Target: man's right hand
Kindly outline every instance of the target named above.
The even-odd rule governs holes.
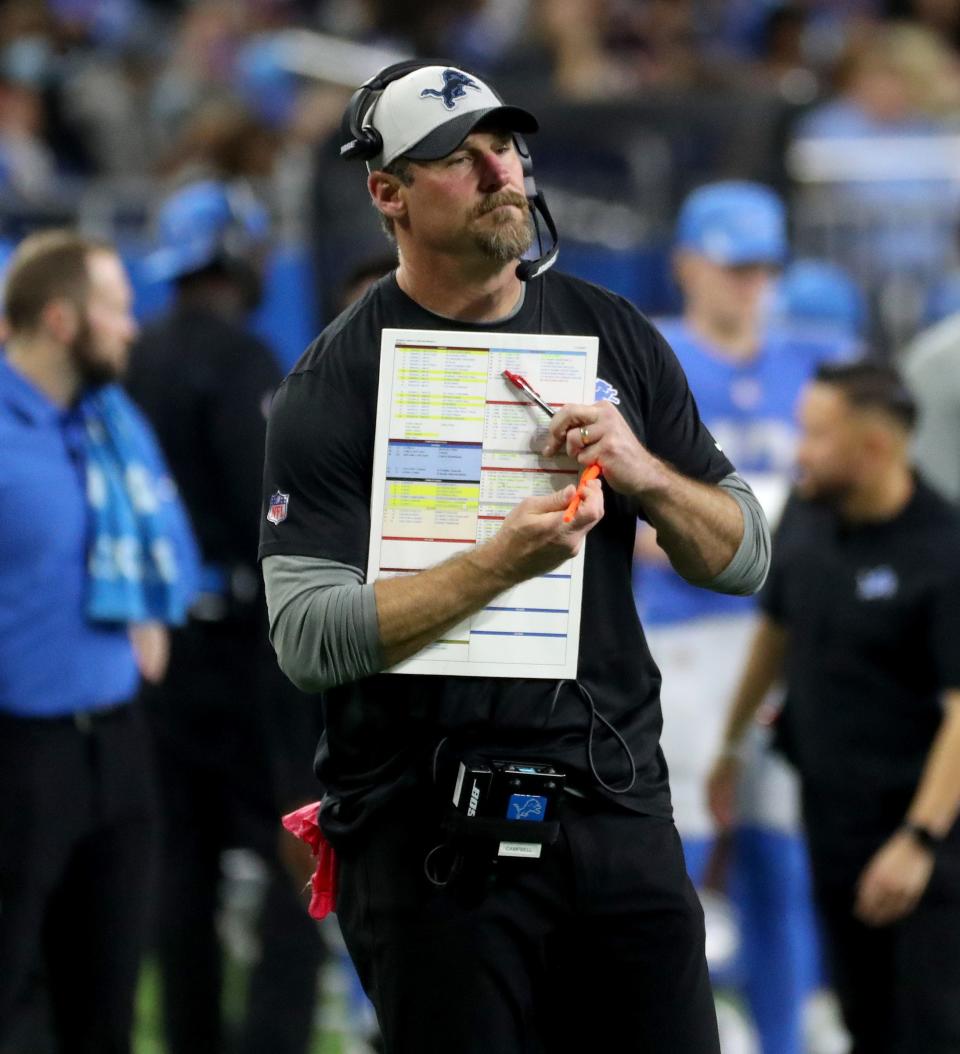
[[[491,547],[500,563],[499,570],[513,582],[520,582],[547,573],[578,554],[587,533],[603,518],[604,506],[602,487],[598,479],[585,484],[582,500],[571,522],[563,523],[564,511],[576,492],[576,487],[571,485],[550,495],[530,497],[518,504],[505,519],[499,533],[492,541]]]
[[[732,753],[723,753],[715,760],[707,781],[707,795],[710,811],[719,830],[724,831],[728,830],[734,825],[736,818],[736,802],[737,790],[741,772],[741,760]]]

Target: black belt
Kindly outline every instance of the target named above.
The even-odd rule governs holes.
[[[67,716],[73,723],[77,729],[84,733],[88,733],[98,726],[112,722],[116,718],[128,715],[132,708],[129,700],[106,707],[93,710],[79,711]]]
[[[132,710],[129,699],[119,703],[90,710],[83,710],[68,714],[52,716],[29,715],[0,712],[0,723],[54,727],[72,726],[86,734],[118,717],[128,714]]]

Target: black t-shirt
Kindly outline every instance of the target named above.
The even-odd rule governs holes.
[[[286,520],[273,526],[262,511],[260,558],[275,554],[323,557],[366,569],[370,523],[370,500],[381,332],[386,327],[599,335],[598,390],[612,398],[637,436],[655,454],[691,477],[714,483],[734,470],[702,423],[678,360],[651,324],[625,300],[585,282],[552,271],[528,286],[520,312],[498,325],[453,323],[420,307],[399,289],[394,274],[385,278],[327,328],[296,365],[275,397],[268,428],[263,502],[276,490],[290,495]],[[329,691],[325,700],[326,737],[318,753],[318,775],[325,788],[341,801],[340,815],[354,819],[420,776],[419,766],[443,736],[472,741],[494,754],[551,760],[564,766],[582,786],[591,785],[588,745],[590,706],[575,684],[565,684],[551,708],[556,682],[544,680],[379,675]],[[605,516],[587,538],[578,682],[588,690],[598,710],[627,741],[638,771],[635,785],[620,801],[634,810],[663,815],[671,813],[665,766],[660,750],[659,674],[646,646],[631,592],[631,566],[638,505],[605,487]],[[620,787],[629,782],[629,762],[613,736],[598,722],[591,751],[595,766],[606,783]]]
[[[151,422],[188,509],[206,562],[233,567],[242,563],[253,567],[257,535],[257,515],[266,427],[265,409],[281,378],[275,359],[265,344],[243,328],[208,310],[179,308],[146,327],[132,350],[126,386]]]
[[[775,538],[773,564],[760,601],[764,611],[787,631],[785,734],[802,777],[810,843],[821,856],[863,861],[903,821],[942,718],[940,692],[960,685],[960,514],[920,479],[910,502],[896,518],[881,523],[847,524],[827,505],[791,497]]]
[[[268,403],[282,378],[271,349],[243,325],[199,306],[178,307],[146,327],[132,350],[126,386],[152,423],[190,515],[205,561],[230,574],[232,590],[225,621],[196,621],[176,633],[169,676],[162,684],[145,688],[145,698],[167,754],[209,775],[211,787],[225,780],[232,794],[242,780],[247,800],[270,816],[293,802],[303,801],[311,780],[309,751],[303,736],[315,737],[321,727],[318,711],[279,672],[266,635],[266,616],[255,559]],[[239,568],[247,569],[249,582],[237,583]]]

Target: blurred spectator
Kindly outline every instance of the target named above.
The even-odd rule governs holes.
[[[774,6],[767,14],[758,34],[757,61],[747,66],[747,79],[773,90],[788,103],[800,105],[812,102],[820,92],[820,78],[814,62],[809,41],[810,10],[799,5]]]
[[[211,98],[199,106],[182,128],[176,140],[161,158],[158,166],[161,174],[175,182],[184,183],[210,177],[229,181],[240,180],[262,181],[268,179],[273,171],[279,147],[279,139],[275,131],[251,115],[238,101],[227,98]]]
[[[810,259],[796,259],[787,266],[777,282],[771,315],[776,319],[821,333],[828,339],[832,336],[853,345],[865,337],[868,320],[868,307],[862,290],[845,269],[829,261]]]
[[[824,923],[836,987],[856,1054],[930,1054],[960,1049],[960,835],[960,650],[960,520],[955,509],[913,473],[908,448],[916,406],[891,367],[855,363],[821,368],[802,396],[798,487],[782,517],[771,572],[761,597],[762,612],[727,720],[723,751],[710,780],[711,808],[721,827],[732,822],[740,752],[754,715],[771,689],[785,682],[784,734],[801,776],[805,825],[811,854],[817,904]]]
[[[147,20],[147,11],[142,0],[46,0],[48,10],[62,34],[78,41],[88,40],[98,49],[114,49],[123,46]]]
[[[910,19],[924,25],[940,34],[944,39],[955,47],[960,47],[960,5],[954,0],[887,0],[882,6],[885,16],[900,19]]]
[[[533,27],[536,40],[549,56],[553,86],[565,98],[582,100],[626,98],[641,88],[672,89],[725,82],[726,73],[706,58],[698,29],[697,10],[693,0],[649,0],[643,4],[622,0],[534,0]]]
[[[443,53],[450,61],[477,72],[483,72],[502,62],[503,58],[528,32],[528,17],[531,0],[470,0],[459,9],[454,5],[444,5],[432,0],[424,4],[412,4],[407,0],[398,5],[381,0],[326,0],[314,14],[315,24],[324,32],[391,48],[406,54],[418,54],[428,59]]]
[[[152,103],[153,120],[158,123],[163,140],[170,142],[176,138],[182,125],[200,104],[212,98],[219,98],[229,94],[234,75],[234,64],[247,27],[245,3],[232,3],[227,0],[199,0],[187,8],[176,26],[170,57],[154,84]]]
[[[44,513],[26,529],[19,515],[0,520],[0,897],[0,1045],[11,1035],[33,971],[42,964],[59,1051],[130,1052],[133,1005],[153,878],[155,790],[144,714],[135,699],[141,676],[154,683],[163,677],[169,651],[165,624],[182,622],[196,587],[196,552],[190,529],[150,429],[118,386],[136,330],[130,287],[114,248],[67,231],[50,231],[25,239],[9,265],[4,296],[9,335],[0,363],[0,493],[8,504],[26,501]],[[35,1050],[35,1038],[20,1036],[16,1051]]]
[[[110,177],[138,176],[144,173],[157,150],[154,131],[149,120],[148,70],[133,60],[111,60],[101,57],[93,61],[81,63],[65,73],[61,93],[63,118],[85,143],[84,160],[97,174]]]
[[[775,523],[787,492],[795,442],[794,403],[818,360],[847,354],[849,341],[834,333],[799,332],[785,324],[769,327],[767,313],[776,275],[788,252],[783,202],[765,186],[741,181],[706,185],[689,196],[679,213],[674,260],[684,302],[683,317],[658,320],[658,325],[683,366],[705,424],[763,502],[769,519]],[[673,571],[655,545],[653,531],[643,526],[638,533],[635,591],[651,651],[663,674],[663,749],[670,768],[675,821],[684,843],[690,872],[696,883],[704,883],[715,834],[706,806],[704,784],[721,735],[722,702],[729,696],[755,622],[755,602],[750,598],[721,596],[694,589]],[[765,1054],[799,1054],[803,1048],[802,1019],[805,1001],[813,986],[816,946],[794,776],[758,728],[748,747],[750,778],[733,852],[729,888],[736,901],[742,925],[741,972],[747,999]]]
[[[238,94],[247,108],[269,127],[283,127],[289,124],[297,107],[300,85],[297,75],[285,67],[282,61],[282,40],[274,34],[262,33],[252,37],[238,51],[234,69],[235,85]]]
[[[235,64],[234,83],[236,94],[250,113],[265,126],[289,141],[315,145],[338,125],[350,93],[344,86],[309,81],[293,72],[287,62],[287,40],[277,33],[261,33],[253,36],[239,51]]]
[[[954,160],[943,138],[949,131],[947,120],[960,101],[957,58],[940,38],[923,27],[905,24],[871,26],[853,39],[840,66],[840,96],[813,110],[798,122],[790,162],[804,189],[795,209],[798,237],[808,254],[828,257],[848,268],[861,284],[876,310],[881,331],[894,345],[915,330],[925,289],[954,256],[952,232],[960,205],[960,182],[956,181]]]
[[[470,25],[483,10],[486,0],[463,0],[458,4],[452,4],[445,0],[363,0],[373,32],[372,37],[377,43],[390,45],[401,51],[412,51],[416,56],[429,57],[439,54],[449,55],[452,61],[460,61],[463,50],[457,43],[468,31]]]
[[[0,185],[26,200],[47,198],[53,194],[56,165],[54,155],[44,140],[45,116],[43,97],[31,87],[0,77]]]
[[[684,87],[692,85],[703,79],[705,68],[700,37],[697,32],[695,4],[690,0],[652,0],[640,5],[614,0],[608,0],[605,33],[607,51],[628,69],[633,69],[639,85],[654,87]]]
[[[155,133],[150,120],[150,91],[153,77],[157,73],[166,36],[162,22],[139,0],[48,0],[55,21],[59,54],[56,100],[63,122],[83,141],[85,159],[97,172],[111,176],[126,176],[143,172],[156,152]]]
[[[960,87],[956,58],[936,34],[919,26],[903,23],[871,27],[852,39],[836,71],[838,97],[811,111],[797,124],[797,135],[803,137],[861,138],[866,136],[911,135],[937,132],[942,126],[939,121],[955,111],[960,101]]]
[[[0,76],[22,91],[34,93],[39,116],[32,121],[56,162],[57,175],[84,176],[142,170],[148,154],[150,132],[140,88],[151,64],[141,42],[150,38],[149,21],[136,0],[118,0],[114,3],[50,0],[48,4],[33,4],[27,13],[19,3],[7,3],[0,14]],[[53,188],[49,181],[34,188],[33,198],[49,197]]]
[[[267,214],[244,187],[208,180],[183,186],[162,205],[159,216],[160,245],[148,261],[151,276],[175,282],[173,310],[146,328],[131,356],[129,389],[154,423],[197,529],[204,561],[202,592],[187,625],[173,636],[169,675],[145,696],[156,739],[163,822],[162,882],[157,933],[167,1044],[172,1054],[215,1054],[227,1048],[251,1054],[305,1054],[310,1041],[322,944],[281,858],[279,815],[312,795],[311,750],[318,710],[285,683],[270,655],[256,558],[257,510],[268,405],[279,376],[271,351],[250,333],[248,316],[260,300],[269,229]],[[253,850],[268,869],[269,882],[258,926],[260,956],[254,970],[240,1036],[228,1044],[221,1021],[222,951],[216,928],[223,851],[237,846]]]
[[[605,29],[608,16],[608,0],[538,0],[536,11],[538,29],[552,57],[554,86],[561,96],[571,99],[609,98],[624,95],[638,87],[638,78],[621,56],[611,54],[607,46]]]

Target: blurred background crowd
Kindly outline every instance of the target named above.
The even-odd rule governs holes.
[[[773,189],[785,205],[791,255],[762,310],[804,321],[849,358],[855,348],[897,362],[917,335],[960,310],[960,0],[462,0],[5,0],[0,3],[0,261],[24,235],[45,226],[71,226],[118,244],[134,285],[136,315],[146,323],[169,308],[190,271],[189,238],[217,225],[218,193],[265,275],[251,326],[285,373],[323,325],[394,262],[357,169],[338,160],[341,114],[353,90],[384,64],[410,57],[441,58],[490,78],[505,98],[537,113],[542,130],[531,143],[539,185],[546,193],[563,239],[560,268],[614,289],[652,317],[679,315],[693,294],[673,265],[678,211],[693,190],[717,181],[753,181]],[[232,962],[223,981],[228,1017],[240,1021],[246,970],[262,952],[253,917],[270,892],[270,876],[252,854],[232,854],[220,861],[228,884],[219,930]],[[341,956],[326,957],[306,940],[328,988],[316,1050],[366,1049],[371,1021]],[[137,1051],[162,1050],[151,974],[146,975]],[[730,1026],[724,1054],[759,1050],[755,1033]],[[807,1049],[840,1054],[842,1032],[831,1024]],[[292,782],[301,790],[314,745],[304,740]],[[774,465],[758,459],[757,471],[787,471],[791,449]]]
[[[475,0],[456,5],[430,0],[195,0],[8,0],[0,6],[0,235],[11,241],[39,224],[69,221],[118,239],[132,269],[141,316],[163,304],[163,287],[144,281],[139,261],[149,244],[156,205],[167,190],[202,174],[251,183],[274,217],[273,275],[260,324],[287,366],[322,322],[334,314],[352,268],[383,251],[377,225],[353,170],[337,165],[336,132],[348,94],[373,71],[394,58],[440,55],[490,78],[542,118],[535,154],[538,174],[565,237],[564,266],[624,293],[651,314],[678,306],[666,261],[675,211],[688,190],[713,178],[756,178],[783,192],[788,201],[795,254],[829,259],[847,269],[866,296],[864,322],[879,353],[893,354],[919,327],[950,311],[959,296],[954,270],[960,113],[960,7],[951,0],[814,0],[790,4],[764,0]]]

